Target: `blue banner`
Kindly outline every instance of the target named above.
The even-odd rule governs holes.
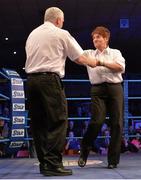
[[[25,110],[25,100],[24,85],[23,81],[19,74],[16,71],[7,69],[3,69],[3,70],[9,78],[10,79],[10,83],[11,101],[11,118],[12,122],[11,127],[11,140],[10,147],[17,148],[17,147],[21,147],[24,141],[25,135],[26,117],[27,112]]]

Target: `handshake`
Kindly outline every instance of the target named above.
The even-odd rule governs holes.
[[[86,57],[85,55],[81,55],[76,61],[76,63],[83,65],[85,65],[89,66],[93,68],[97,66],[104,66],[105,64],[103,59],[100,59],[98,60],[90,56],[88,57],[89,56]]]
[[[94,66],[92,67],[100,66],[104,66],[104,60],[102,59],[96,60],[98,59],[92,59],[93,62],[92,62]]]
[[[91,57],[87,57],[88,64],[87,65],[93,68],[97,66],[104,66],[105,64],[103,59],[98,59],[100,60],[96,59],[95,59]]]

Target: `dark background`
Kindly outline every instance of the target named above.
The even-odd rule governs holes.
[[[141,62],[141,44],[141,0],[0,0],[0,67],[11,68],[17,70],[21,75],[25,75],[22,69],[24,66],[26,58],[24,48],[26,39],[31,31],[35,28],[43,23],[43,18],[46,8],[53,6],[57,6],[63,10],[65,15],[64,29],[68,30],[76,39],[82,47],[82,48],[86,49],[93,48],[91,37],[91,32],[93,28],[100,25],[105,26],[109,28],[111,32],[111,36],[110,47],[119,49],[122,53],[126,60],[126,71],[125,78],[131,78],[135,74],[140,74]],[[77,65],[69,60],[67,60],[66,67],[66,78],[76,78],[74,77],[83,78],[87,77],[87,73],[85,67]],[[129,19],[129,28],[120,28],[120,19]],[[7,42],[4,38],[8,37]],[[13,52],[16,51],[16,54]]]

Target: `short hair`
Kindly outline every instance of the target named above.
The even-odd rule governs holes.
[[[62,10],[56,7],[51,7],[47,9],[46,9],[44,17],[44,22],[47,21],[53,22],[58,18],[64,17],[63,16],[64,14]]]
[[[109,29],[103,26],[99,26],[97,27],[92,31],[91,36],[93,37],[94,34],[98,34],[105,38],[107,38],[109,41],[110,37],[110,33]]]

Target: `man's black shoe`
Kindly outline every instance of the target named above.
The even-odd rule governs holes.
[[[115,164],[109,164],[108,167],[108,169],[112,169],[117,168],[117,165]]]
[[[40,173],[44,175],[45,176],[65,176],[72,175],[72,170],[70,169],[66,169],[63,167],[56,167],[52,168],[54,167],[50,168],[46,166],[42,167],[44,166],[40,165]]]
[[[90,149],[88,148],[84,149],[86,150],[82,149],[80,152],[80,156],[78,161],[78,165],[81,167],[84,167],[86,164],[89,153]]]

